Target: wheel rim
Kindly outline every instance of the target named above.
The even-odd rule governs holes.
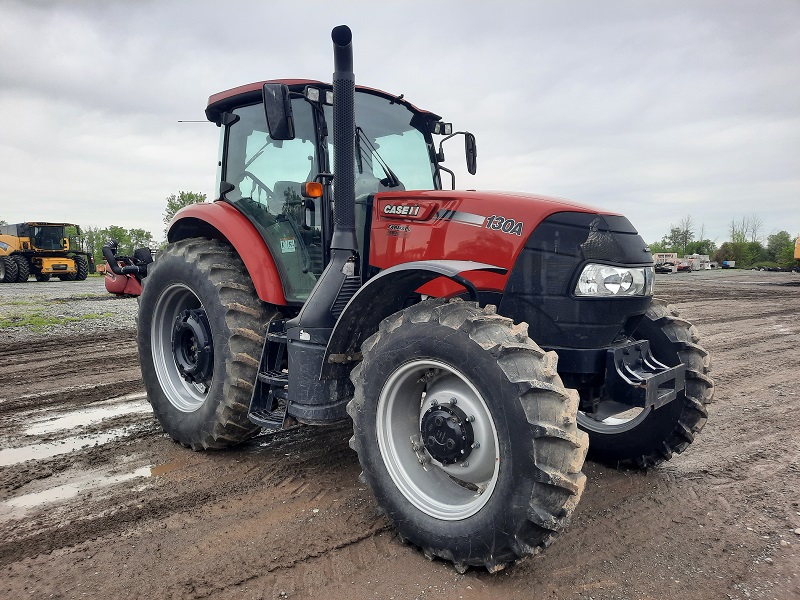
[[[423,513],[442,520],[460,520],[474,515],[488,502],[496,485],[500,466],[498,437],[494,421],[486,403],[472,383],[455,368],[440,361],[428,360],[416,360],[402,365],[393,372],[384,385],[378,403],[376,419],[378,443],[385,466],[398,489],[408,501]],[[446,465],[435,459],[427,449],[420,432],[427,413],[438,405],[449,406],[454,398],[460,412],[468,416],[474,443],[466,450],[464,460]]]
[[[202,310],[202,304],[192,290],[180,283],[166,289],[159,298],[155,308],[151,329],[152,353],[155,369],[161,387],[170,403],[177,409],[183,412],[194,412],[202,406],[208,395],[213,375],[213,367],[204,374],[209,378],[202,382],[193,382],[194,377],[189,377],[181,373],[178,364],[182,362],[185,370],[185,356],[186,340],[179,340],[178,344],[174,343],[176,331],[175,323],[184,312]],[[182,360],[176,362],[175,349],[182,353]],[[209,334],[209,344],[211,339]]]
[[[577,421],[579,426],[585,430],[601,434],[609,435],[626,432],[633,429],[639,425],[647,418],[651,411],[651,407],[643,408],[632,408],[626,411],[600,420],[595,418],[589,413],[579,411],[577,415]]]

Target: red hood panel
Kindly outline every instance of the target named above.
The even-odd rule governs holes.
[[[443,191],[402,191],[377,193],[373,205],[372,235],[370,242],[370,264],[382,269],[406,262],[420,260],[467,260],[490,263],[510,270],[529,236],[542,220],[557,212],[581,212],[603,214],[615,214],[602,210],[560,199],[513,192]],[[477,272],[471,276],[479,288],[500,291],[504,288],[507,275]],[[424,292],[434,295],[445,295],[458,292],[447,288],[442,281],[425,287]]]

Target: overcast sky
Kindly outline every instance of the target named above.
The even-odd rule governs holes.
[[[332,71],[330,28],[343,23],[352,27],[356,82],[400,94],[478,136],[479,173],[471,178],[460,168],[459,187],[524,191],[569,198],[627,215],[648,242],[656,241],[688,214],[718,245],[727,239],[730,220],[758,214],[764,237],[781,229],[800,235],[800,0],[637,1],[421,2],[291,2],[72,1],[0,0],[0,218],[12,223],[33,220],[66,221],[83,225],[139,227],[162,239],[165,197],[184,189],[214,195],[218,130],[212,123],[177,123],[182,119],[202,119],[209,94],[250,82],[282,77],[330,80]],[[450,151],[448,167],[464,165],[459,152]]]

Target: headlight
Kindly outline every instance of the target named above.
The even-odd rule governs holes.
[[[575,290],[575,295],[580,296],[606,297],[652,296],[653,292],[654,271],[652,267],[620,267],[590,263],[585,266],[578,280]]]

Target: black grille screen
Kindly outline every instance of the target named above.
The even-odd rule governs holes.
[[[625,217],[583,213],[565,212],[552,215],[539,225],[528,240],[512,270],[498,312],[515,320],[528,322],[531,338],[544,347],[600,348],[611,344],[621,333],[630,319],[639,317],[647,308],[650,298],[578,298],[572,294],[580,271],[588,261],[619,265],[652,265],[652,257],[641,237]]]

